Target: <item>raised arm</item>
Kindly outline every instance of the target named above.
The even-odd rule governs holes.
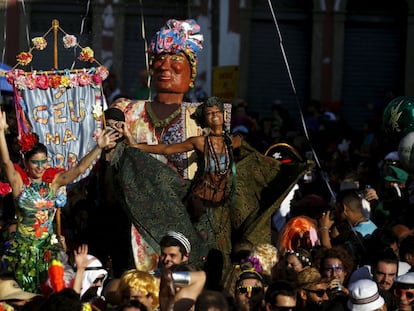
[[[7,124],[5,112],[0,110],[0,150],[1,162],[2,168],[11,186],[13,192],[13,196],[16,197],[20,193],[22,188],[23,182],[19,174],[15,169],[12,161],[11,161],[7,144],[5,134],[5,132],[8,128],[8,124]]]
[[[74,251],[75,260],[76,268],[76,272],[74,281],[73,285],[73,289],[79,294],[80,294],[82,287],[83,273],[84,275],[85,270],[88,266],[91,263],[96,259],[94,258],[88,259],[87,254],[88,256],[88,245],[86,244],[82,244],[82,245],[78,247],[78,249]]]
[[[189,299],[195,302],[201,293],[204,288],[206,280],[206,275],[204,271],[194,271],[190,272],[173,272],[172,276],[175,281],[175,273],[182,274],[188,274],[188,284],[181,284],[174,281],[174,285],[181,288],[176,294],[174,298],[174,310],[180,310],[180,301],[187,299]]]
[[[113,143],[117,137],[116,133],[109,133],[101,132],[98,137],[97,144],[87,155],[82,158],[76,166],[69,170],[58,174],[53,182],[57,190],[61,186],[66,185],[70,183],[86,171],[87,169],[100,154],[105,147]]]
[[[161,144],[151,145],[136,143],[131,133],[127,123],[123,122],[117,122],[119,123],[113,127],[119,133],[124,136],[128,143],[131,148],[137,148],[149,153],[166,155],[170,154],[181,153],[196,150],[202,151],[204,147],[204,137],[200,136],[191,137],[183,142],[174,144]]]

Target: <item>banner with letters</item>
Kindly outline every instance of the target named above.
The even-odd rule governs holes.
[[[93,111],[97,98],[100,97],[100,90],[89,85],[87,86],[79,86],[75,88],[63,89],[54,89],[50,88],[46,90],[36,89],[31,90],[27,89],[22,92],[22,96],[27,108],[27,117],[32,127],[32,131],[38,134],[40,141],[45,144],[48,150],[50,158],[50,164],[54,167],[70,169],[97,144],[93,138],[95,130],[100,127],[100,123],[93,117]]]
[[[15,87],[15,101],[19,133],[30,131],[36,133],[41,141],[48,149],[49,162],[52,167],[69,169],[75,166],[96,144],[94,137],[94,132],[103,126],[103,120],[102,113],[106,105],[101,86],[102,74],[99,70],[92,72],[82,72],[73,74],[65,73],[61,75],[35,75],[33,85],[28,80],[28,76],[20,71],[13,71],[9,73]],[[75,182],[85,177],[90,173],[89,169]]]

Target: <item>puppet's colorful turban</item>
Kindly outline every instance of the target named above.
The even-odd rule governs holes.
[[[151,64],[156,54],[157,55],[163,53],[178,53],[182,52],[186,54],[191,65],[191,81],[194,81],[196,76],[197,54],[202,48],[202,44],[204,39],[202,34],[200,32],[200,27],[194,19],[181,20],[169,19],[166,23],[155,35],[150,44],[149,52],[151,59]]]

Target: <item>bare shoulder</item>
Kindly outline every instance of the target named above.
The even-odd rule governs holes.
[[[194,136],[190,138],[189,139],[196,149],[200,151],[203,151],[204,149],[205,136]]]
[[[239,135],[235,135],[233,136],[232,137],[232,142],[233,148],[239,148],[241,145],[243,138],[243,137]]]

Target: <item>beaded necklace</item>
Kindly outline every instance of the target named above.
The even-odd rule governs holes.
[[[210,154],[212,155],[215,167],[215,173],[221,175],[226,175],[228,171],[229,165],[229,155],[227,146],[225,142],[223,141],[224,150],[225,158],[225,166],[224,170],[221,170],[220,167],[220,163],[216,152],[211,141],[211,135],[208,135],[207,139],[209,151]]]
[[[179,115],[181,111],[181,107],[180,106],[172,113],[166,118],[160,120],[155,114],[151,107],[150,103],[149,102],[146,106],[146,110],[148,114],[150,120],[154,128],[164,128],[170,125],[171,122]]]

